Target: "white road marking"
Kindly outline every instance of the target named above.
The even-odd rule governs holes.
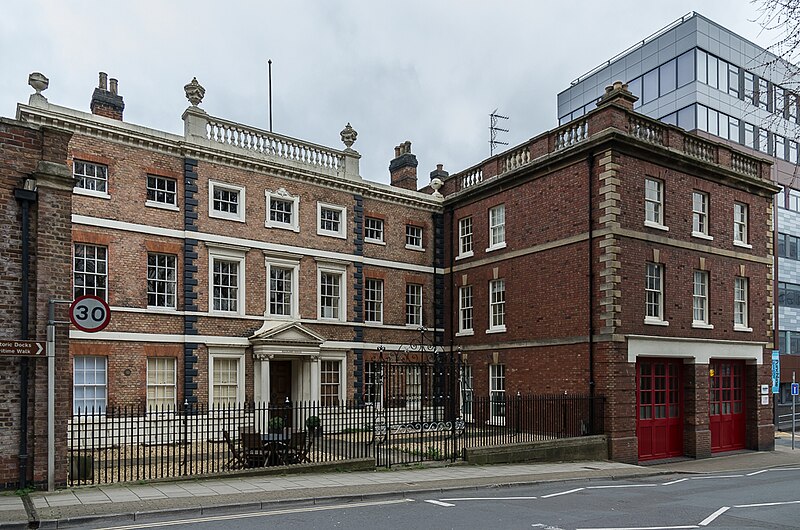
[[[610,485],[592,486],[588,486],[587,489],[604,489],[621,488],[644,487],[651,487],[658,486],[658,484],[623,484],[621,485]]]
[[[97,530],[134,530],[148,528],[153,528],[170,526],[187,525],[199,523],[223,521],[237,519],[243,519],[276,515],[280,515],[309,512],[324,511],[364,507],[407,503],[416,502],[412,499],[395,500],[355,503],[326,506],[317,506],[268,511],[226,515],[202,517],[196,518],[168,521],[137,524],[103,528]]]
[[[731,507],[723,506],[707,517],[699,523],[699,526],[707,526],[712,522],[718,517],[730,509]]]
[[[800,468],[772,468],[774,469],[770,469],[770,471],[800,471]]]
[[[562,528],[544,524],[538,523],[536,524],[531,524],[532,528],[540,528],[543,530],[563,530]]]
[[[580,491],[584,490],[586,488],[580,487],[582,488],[578,488],[561,492],[546,495],[542,495],[541,497],[542,499],[547,498],[574,493]]]
[[[796,500],[794,501],[773,502],[767,503],[761,503],[742,505],[738,505],[732,506],[735,508],[742,508],[761,507],[776,506],[783,505],[796,504],[800,504],[800,500]]]
[[[765,469],[763,470],[757,471],[755,472],[749,473],[745,476],[754,476],[768,471],[770,470]]]
[[[683,482],[688,480],[688,478],[682,478],[680,479],[679,479],[661,484],[662,486],[666,486],[675,484]]]
[[[443,498],[438,500],[443,501],[454,502],[457,501],[480,501],[503,500],[532,500],[538,498],[534,496],[513,496],[511,497],[481,497],[459,498]]]
[[[737,474],[739,475],[731,475],[709,476],[704,476],[690,477],[690,480],[695,480],[716,479],[739,478],[745,476],[741,474]]]
[[[694,525],[683,525],[681,526],[664,526],[642,527],[621,527],[595,528],[579,528],[575,530],[670,530],[693,529],[697,529],[701,527]]]
[[[610,526],[607,528],[577,528],[574,530],[678,530],[692,528],[701,528],[695,524],[690,525],[680,526]]]
[[[424,502],[440,506],[447,507],[453,507],[456,505],[454,504],[453,504],[436,500],[425,500]]]

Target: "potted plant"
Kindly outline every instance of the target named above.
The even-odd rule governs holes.
[[[321,419],[317,416],[310,416],[305,420],[305,425],[308,431],[314,435],[318,436],[322,434]]]
[[[282,431],[284,427],[284,418],[277,416],[270,418],[267,424],[269,433],[278,433]]]

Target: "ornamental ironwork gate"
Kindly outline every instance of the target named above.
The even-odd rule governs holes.
[[[462,364],[459,352],[448,352],[431,341],[422,328],[418,339],[394,351],[387,351],[382,345],[378,350],[378,359],[365,363],[364,382],[364,402],[372,408],[376,465],[382,467],[428,461],[455,461],[463,456],[464,418],[462,408]]]

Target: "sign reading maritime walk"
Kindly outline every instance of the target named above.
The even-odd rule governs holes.
[[[45,342],[22,340],[16,340],[14,341],[0,341],[0,356],[39,356],[44,354],[45,350]]]

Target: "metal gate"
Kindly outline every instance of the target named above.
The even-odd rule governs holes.
[[[431,341],[422,328],[418,339],[396,351],[387,351],[383,346],[379,347],[377,360],[365,363],[364,380],[364,401],[372,407],[376,465],[380,467],[429,461],[455,461],[463,456],[464,417],[462,407],[462,366],[460,352],[448,352]]]

